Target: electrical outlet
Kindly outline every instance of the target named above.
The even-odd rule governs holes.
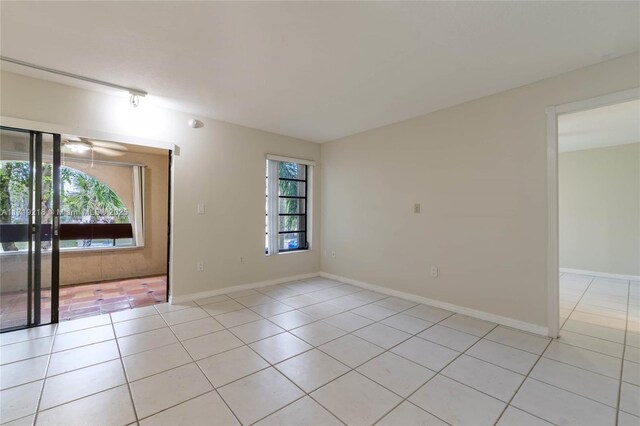
[[[331,257],[334,258],[336,257],[336,253],[335,251],[331,251]]]
[[[197,204],[197,214],[200,215],[204,215],[205,213],[205,204],[201,202]]]
[[[414,213],[416,214],[420,214],[421,212],[421,204],[417,203],[415,204],[414,205]]]
[[[199,272],[203,272],[204,270],[204,262],[202,261],[198,261],[196,265],[196,270]]]
[[[433,277],[437,277],[438,275],[438,268],[436,266],[432,266],[431,269],[431,276]]]
[[[245,262],[245,258],[242,256],[240,256],[240,264],[244,264]]]

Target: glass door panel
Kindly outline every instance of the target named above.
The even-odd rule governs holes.
[[[59,158],[60,136],[0,127],[0,332],[49,323],[57,321],[58,275],[57,267],[59,250],[55,226],[59,209]]]

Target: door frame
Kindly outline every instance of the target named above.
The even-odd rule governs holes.
[[[640,99],[640,87],[560,105],[550,106],[545,109],[547,126],[547,292],[548,336],[554,338],[558,337],[559,331],[559,217],[558,180],[558,116],[570,113],[597,108],[633,100]]]

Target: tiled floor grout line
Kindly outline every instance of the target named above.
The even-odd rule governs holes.
[[[116,336],[115,326],[112,319],[109,313],[109,317],[111,321],[112,330],[114,335],[114,338],[118,352],[119,356],[120,363],[124,377],[127,387],[128,392],[136,423],[138,423],[139,419],[136,406],[134,401],[133,394],[124,363],[124,361],[118,340]]]
[[[505,407],[499,416],[494,424],[496,426],[508,408],[510,406],[511,406],[514,399],[538,363],[543,356],[546,351],[554,340],[555,339],[550,339],[545,348],[539,355],[538,357],[527,373],[524,378],[511,397],[507,403]],[[516,408],[528,413],[529,414],[533,414],[514,406]],[[534,416],[540,418],[540,417],[534,415]]]
[[[36,404],[34,416],[32,424],[35,425],[37,421],[38,416],[40,412],[40,408],[43,395],[47,379],[48,370],[50,365],[52,356],[52,352],[55,342],[58,326],[56,326],[53,336],[48,356],[47,365],[46,365],[43,379],[42,384],[40,389],[40,393]]]
[[[496,324],[493,327],[477,340],[477,341],[464,351],[458,353],[458,355],[437,371],[431,370],[436,373],[424,383],[412,392],[406,397],[404,397],[398,404],[393,407],[375,422],[377,423],[386,416],[392,411],[404,402],[409,400],[411,397],[428,383],[436,377],[450,365],[463,355],[466,351],[470,349],[492,331],[500,325]],[[420,408],[424,411],[443,421],[444,420],[432,413],[421,407]],[[438,324],[443,321],[452,316],[456,314],[454,313],[433,325]],[[461,384],[474,390],[478,391],[478,390],[466,384],[462,383]],[[497,398],[484,393],[492,398],[497,399]],[[446,420],[445,423],[450,424]],[[434,326],[428,327],[430,328]],[[457,381],[457,379],[456,382],[461,383]]]
[[[177,336],[171,328],[167,323],[167,327],[169,328],[176,339],[183,349],[191,359],[196,366],[200,372],[210,384],[213,389],[178,403],[159,411],[149,415],[146,418],[150,417],[179,405],[195,399],[212,391],[216,392],[218,396],[236,419],[240,425],[241,423],[238,417],[235,413],[220,394],[209,378],[204,372],[201,367]],[[156,374],[161,374],[171,370],[180,367],[175,367],[164,371]],[[147,376],[138,380],[143,380],[152,376]],[[166,321],[163,316],[163,321]],[[185,365],[190,365],[188,364],[182,364]]]
[[[626,347],[627,334],[628,330],[629,318],[629,307],[631,286],[630,279],[627,284],[627,313],[626,317],[623,343],[623,347],[621,363],[620,372],[618,391],[617,398],[617,403],[615,417],[615,423],[617,426],[619,416],[622,391],[623,376]]]
[[[353,294],[358,293],[364,291],[370,291],[365,289],[362,290],[345,294],[329,299],[324,300],[320,300],[316,303],[309,305],[303,306],[299,308],[295,308],[291,307],[293,311],[287,311],[290,312],[297,311],[306,315],[311,316],[314,320],[311,322],[294,328],[288,329],[283,328],[283,332],[278,334],[288,333],[299,339],[300,339],[311,346],[311,348],[307,350],[280,361],[274,365],[265,359],[268,365],[269,366],[265,368],[252,373],[221,386],[226,386],[238,380],[242,379],[265,369],[273,367],[277,371],[288,379],[295,386],[299,388],[294,382],[285,375],[281,373],[276,366],[276,365],[294,357],[315,349],[319,350],[333,359],[337,359],[322,351],[319,347],[330,342],[351,334],[359,338],[361,337],[352,334],[361,329],[375,324],[379,324],[387,326],[399,331],[409,334],[408,338],[387,349],[383,348],[383,352],[382,352],[371,359],[374,359],[382,355],[387,352],[389,352],[394,348],[399,345],[414,337],[418,337],[429,342],[437,345],[442,346],[448,349],[452,349],[440,344],[437,342],[433,342],[429,340],[423,338],[417,335],[436,325],[440,325],[459,332],[465,333],[465,332],[447,326],[439,323],[445,320],[451,316],[455,315],[455,312],[437,322],[433,323],[418,317],[413,317],[430,323],[429,327],[416,333],[408,333],[405,331],[397,328],[393,326],[382,323],[385,319],[401,314],[402,314],[406,311],[411,309],[416,306],[420,306],[420,304],[416,304],[403,310],[397,311],[394,309],[390,309],[395,312],[388,317],[382,318],[378,320],[373,320],[367,317],[363,317],[373,322],[357,329],[347,332],[345,330],[339,329],[346,334],[344,334],[328,341],[322,343],[317,346],[312,344],[301,338],[292,333],[295,329],[303,327],[309,325],[317,323],[324,323],[329,325],[332,327],[336,327],[324,321],[334,316],[339,315],[346,313],[352,313],[350,314],[361,316],[356,313],[352,312],[354,310],[365,306],[372,305],[387,299],[396,298],[393,296],[383,295],[386,296],[381,298],[373,301],[369,301],[362,305],[345,310],[329,316],[323,317],[319,317],[312,315],[307,314],[301,311],[301,309],[319,304],[328,302],[335,299],[353,295]],[[383,415],[378,421],[379,421],[387,415],[401,404],[406,401],[412,404],[414,404],[407,400],[416,392],[425,385],[434,377],[441,374],[446,377],[449,377],[441,373],[445,368],[452,363],[462,355],[464,354],[479,342],[484,339],[489,340],[495,343],[503,345],[514,349],[523,350],[501,342],[497,342],[490,339],[486,339],[486,336],[494,330],[500,325],[496,324],[495,326],[481,337],[479,337],[477,341],[472,345],[467,348],[461,352],[452,360],[446,365],[434,374],[435,375],[431,378],[408,396],[404,398],[399,395],[401,399],[400,403],[395,406],[388,412]],[[311,394],[326,385],[353,371],[361,375],[363,374],[359,372],[356,369],[372,360],[368,360],[363,363],[357,366],[352,368],[348,366],[349,370],[343,374],[339,376],[324,384],[319,388],[315,389],[309,393],[308,393],[301,389],[303,395],[299,398],[295,400],[275,411],[264,417],[267,417],[274,414],[292,404],[298,401],[306,396],[308,396],[315,401]],[[517,394],[520,388],[529,377],[531,373],[537,364],[544,355],[549,346],[554,340],[550,340],[547,344],[543,353],[539,355],[536,361],[527,374],[518,388],[514,393],[510,400],[506,405],[504,409],[500,415],[497,421],[499,421],[508,407],[511,406],[511,402]],[[621,361],[621,367],[619,385],[619,394],[621,388],[624,358],[624,351],[626,348],[626,333],[628,326],[629,319],[628,318],[629,305],[630,295],[629,290],[630,283],[627,284],[628,289],[627,294],[627,319],[625,323],[625,337],[623,347],[623,355]],[[166,319],[161,315],[160,316],[167,325],[166,329],[169,328],[174,336],[177,338],[177,336],[171,327],[178,325],[200,320],[210,317],[215,320],[215,316],[214,316],[209,312],[205,310],[209,316],[207,317],[200,318],[193,320],[191,320],[175,324],[171,326],[168,324]],[[243,345],[235,348],[212,355],[210,356],[215,356],[228,351],[240,348],[246,346],[254,352],[263,359],[263,357],[252,348],[251,349],[250,345],[258,341],[270,338],[276,335],[272,335],[258,340],[250,343],[246,343],[241,339]],[[58,331],[56,330],[53,335],[53,337],[50,350],[48,354],[46,354],[49,358],[47,362],[47,370],[48,370],[52,355],[54,354],[53,349],[53,344],[57,335],[58,335]],[[114,338],[118,346],[118,350],[120,355],[121,364],[124,371],[123,357],[120,351],[118,342],[118,338],[115,338],[115,329],[114,325],[115,324],[112,320],[110,323],[114,332]],[[248,324],[256,321],[250,321],[250,322],[242,324],[235,325],[228,328],[222,324],[223,330],[218,330],[221,331],[225,330],[237,337],[239,337],[230,329],[238,326]],[[582,299],[586,294],[588,289],[594,281],[593,276],[588,287],[587,287],[574,307],[572,314],[575,310]],[[486,393],[464,383],[458,381],[454,379],[448,378],[474,390],[489,396],[500,401],[496,398]],[[296,296],[307,295],[317,291],[321,291],[341,286],[339,284],[334,286],[328,287],[324,289],[317,289],[312,291],[308,293],[301,293]],[[195,360],[188,351],[187,352],[192,360],[197,366],[204,376],[209,380],[200,367],[198,362],[210,357],[206,357],[198,361]],[[44,389],[44,380],[43,383],[38,401],[38,405],[37,410],[35,415],[38,416],[40,403]],[[134,354],[138,354],[142,353],[163,347],[171,345],[176,344],[176,342],[172,342],[172,343],[158,347],[145,350],[145,351],[137,352]],[[370,379],[367,376],[363,376],[370,380],[396,395],[397,394],[374,380]],[[100,342],[94,342],[88,345],[83,345],[76,347],[68,349],[69,350],[78,349],[78,348],[95,344],[102,343]],[[130,383],[126,374],[125,370],[125,376],[129,390],[130,397],[132,398],[132,395],[130,387]],[[265,317],[261,314],[257,313],[261,318],[260,320],[264,319],[280,327],[276,324],[272,322],[269,318]],[[592,373],[599,374],[606,377],[610,377],[580,367],[572,366]],[[174,367],[174,368],[158,373],[151,375],[145,377],[137,380],[141,380],[148,377],[166,372],[179,367]],[[195,308],[199,308],[204,310],[202,306],[197,304],[194,306],[185,307],[184,309]],[[553,385],[549,385],[570,393],[574,394],[576,393],[558,387]],[[133,334],[126,336],[122,337],[127,337],[132,336],[136,334],[145,333],[150,331],[154,331],[153,329],[142,332]],[[177,339],[182,348],[186,351],[186,349],[183,344],[181,339]],[[265,302],[268,303],[278,302],[287,305],[279,299],[274,299],[273,302]],[[618,394],[618,409],[616,413],[616,419],[619,409],[620,401],[620,397]],[[245,307],[237,310],[248,309],[254,312],[249,306],[243,305]],[[231,409],[223,398],[221,398],[225,403],[232,413],[237,418],[235,414]],[[135,318],[124,321],[128,321],[135,320],[145,318],[146,316]],[[178,405],[203,395],[202,394],[188,400],[180,402]],[[412,363],[417,364],[413,361],[398,355],[404,359]],[[229,296],[229,300],[233,300],[242,305],[242,303],[237,301]],[[136,413],[135,405],[132,399],[133,410],[134,408],[134,413]],[[589,399],[595,401],[587,397],[581,396],[583,395],[576,394],[577,395],[583,398]],[[268,297],[272,297],[266,294],[256,291],[257,293],[262,294]],[[171,406],[160,411],[164,411],[175,406],[175,405]],[[586,348],[580,348],[585,350],[589,350],[593,352],[600,353]],[[193,337],[196,338],[201,337],[207,334],[213,334],[211,333],[207,333],[200,336]],[[214,385],[209,381],[213,389],[217,391]],[[365,339],[367,342],[377,346],[376,344],[369,341]],[[597,339],[609,342],[608,340],[599,338]],[[617,358],[607,354],[601,354],[604,355],[609,356],[613,358]],[[87,395],[77,399],[84,398],[91,395]],[[85,329],[73,330],[76,331],[87,330]],[[589,337],[598,338],[597,337],[586,335],[584,335]],[[45,381],[47,377],[47,372],[45,372]],[[331,411],[332,410],[326,410],[335,416]],[[22,359],[16,362],[23,361],[27,359]],[[253,305],[254,308],[261,305]],[[68,401],[63,404],[66,404],[73,401]],[[484,360],[480,360],[485,362],[492,363]],[[182,310],[182,309],[174,311],[176,312]],[[167,312],[158,312],[160,314]],[[574,346],[568,343],[564,343],[572,346]],[[531,377],[532,380],[538,380]],[[52,337],[48,336],[46,337],[41,337],[43,338]],[[27,339],[30,340],[38,340],[36,339]],[[110,360],[108,361],[103,361],[105,362],[114,361]],[[107,389],[99,391],[103,392]],[[322,406],[317,400],[316,402]],[[237,296],[240,297],[247,297],[245,296]],[[389,309],[384,306],[381,306],[387,309]],[[606,314],[601,316],[606,317]],[[432,307],[432,308],[439,309],[439,308]],[[21,342],[14,342],[17,343],[23,343]],[[422,408],[419,409],[426,411]],[[430,307],[430,305],[424,305]],[[94,328],[93,326],[88,328]],[[575,334],[581,334],[580,332]],[[185,339],[186,341],[191,339]],[[4,346],[10,346],[10,344]],[[74,369],[69,371],[75,371]],[[290,297],[295,297],[294,295]],[[360,300],[364,302],[361,298]],[[344,308],[338,307],[340,309]],[[174,312],[173,310],[169,312]],[[234,312],[233,310],[229,312]],[[593,315],[598,315],[597,313]],[[121,320],[117,322],[122,322]],[[66,334],[65,332],[61,334]],[[616,343],[615,341],[611,343]],[[63,352],[62,350],[58,352]],[[532,352],[524,351],[530,353]],[[134,355],[133,353],[129,355]],[[42,354],[38,356],[43,356]],[[467,356],[472,356],[471,354]],[[31,359],[36,357],[31,357]],[[561,362],[560,360],[556,362]],[[497,366],[503,368],[505,367]],[[217,394],[221,397],[219,393]],[[599,400],[595,402],[600,402]],[[155,413],[151,415],[158,414]],[[99,363],[94,365],[101,364]],[[122,385],[118,385],[117,387]],[[95,393],[91,394],[94,395]],[[137,420],[137,413],[136,418]],[[260,421],[261,419],[257,420]],[[454,349],[453,350],[458,351]],[[564,363],[570,365],[570,364]],[[188,365],[184,364],[182,365]]]
[[[561,330],[569,319],[575,310],[575,309],[583,298],[586,293],[591,286],[591,284],[595,281],[595,277],[591,276],[589,283],[586,287],[582,293],[580,297],[576,302],[571,310],[571,311],[561,325],[560,323],[559,329]]]

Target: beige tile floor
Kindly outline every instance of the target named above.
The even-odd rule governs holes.
[[[161,304],[0,335],[0,420],[3,424],[74,425],[202,425],[206,424],[315,425],[445,425],[640,425],[640,283],[565,274],[561,275],[562,336],[556,341],[439,309],[402,300],[322,278],[317,278],[213,297],[179,305]]]

